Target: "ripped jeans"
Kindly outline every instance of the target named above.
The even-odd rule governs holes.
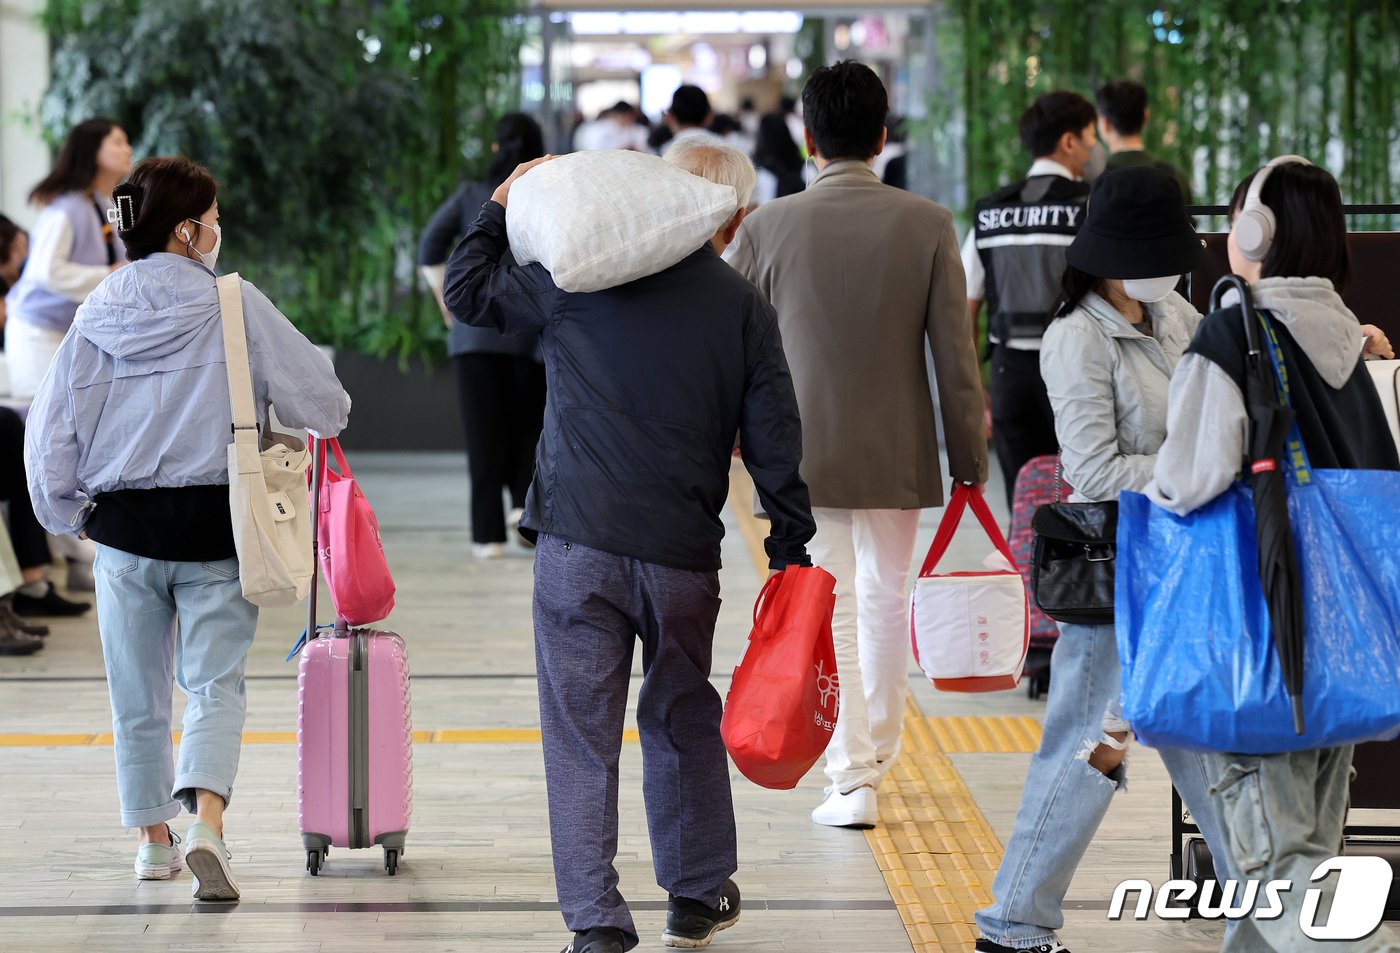
[[[1088,757],[1109,732],[1128,730],[1121,717],[1121,672],[1113,626],[1089,626],[1060,623],[1061,635],[1053,651],[1051,681],[1040,748],[1032,758],[1013,832],[993,884],[994,903],[975,915],[980,934],[1003,946],[1026,948],[1051,942],[1063,924],[1062,903],[1074,873],[1108,809],[1113,794],[1126,785],[1126,761],[1107,776],[1088,764]],[[1199,754],[1163,751],[1184,798],[1195,808],[1209,803]],[[1197,820],[1207,832],[1214,828],[1213,819],[1197,815]],[[1184,770],[1190,761],[1196,770]]]

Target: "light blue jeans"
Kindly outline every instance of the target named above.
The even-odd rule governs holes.
[[[209,790],[229,800],[238,766],[246,707],[244,667],[256,626],[258,609],[243,598],[236,558],[208,563],[163,561],[141,557],[99,543],[94,566],[98,619],[112,711],[121,820],[124,827],[151,826],[177,817],[181,803],[194,814],[196,789]],[[187,697],[177,771],[172,762],[172,681]]]
[[[1120,667],[1113,627],[1063,624],[1052,657],[1052,675],[1040,747],[1032,759],[1014,829],[993,884],[994,903],[974,915],[982,935],[1001,945],[1024,949],[1051,942],[1063,924],[1062,903],[1075,871],[1109,807],[1114,792],[1126,786],[1126,761],[1107,776],[1088,764],[1088,757],[1104,738],[1105,728],[1121,731]],[[1209,799],[1202,757],[1191,752],[1160,751],[1197,823],[1211,844],[1219,844],[1221,833]],[[1123,871],[1123,876],[1167,880],[1167,863],[1152,871]],[[1161,824],[1168,825],[1171,819],[1164,814]]]

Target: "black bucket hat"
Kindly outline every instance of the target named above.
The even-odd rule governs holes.
[[[1067,252],[1068,264],[1094,277],[1109,279],[1144,279],[1191,272],[1206,254],[1203,243],[1191,225],[1180,186],[1172,176],[1150,167],[1140,166],[1112,170],[1098,177],[1092,185],[1084,223]]]

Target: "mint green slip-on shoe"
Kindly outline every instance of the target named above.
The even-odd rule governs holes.
[[[231,856],[222,841],[207,824],[197,822],[187,830],[187,845],[185,851],[185,863],[196,879],[193,889],[193,897],[198,900],[219,901],[237,901],[241,894],[228,863]]]
[[[137,880],[167,880],[182,869],[181,853],[179,847],[181,840],[167,825],[171,846],[154,843],[143,844],[139,848],[134,867]]]

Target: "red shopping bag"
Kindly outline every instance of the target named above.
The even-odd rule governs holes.
[[[722,736],[733,762],[746,777],[762,787],[791,790],[825,751],[835,727],[838,711],[838,682],[832,634],[835,578],[820,568],[791,566],[768,580],[755,603],[753,630],[733,676],[721,723]]]
[[[324,441],[318,467],[310,476],[322,484],[317,522],[318,559],[338,617],[351,626],[363,626],[384,619],[394,608],[395,585],[383,549],[376,516],[355,479],[337,438]],[[326,449],[334,455],[339,472],[331,468]],[[316,441],[311,438],[313,456]]]

